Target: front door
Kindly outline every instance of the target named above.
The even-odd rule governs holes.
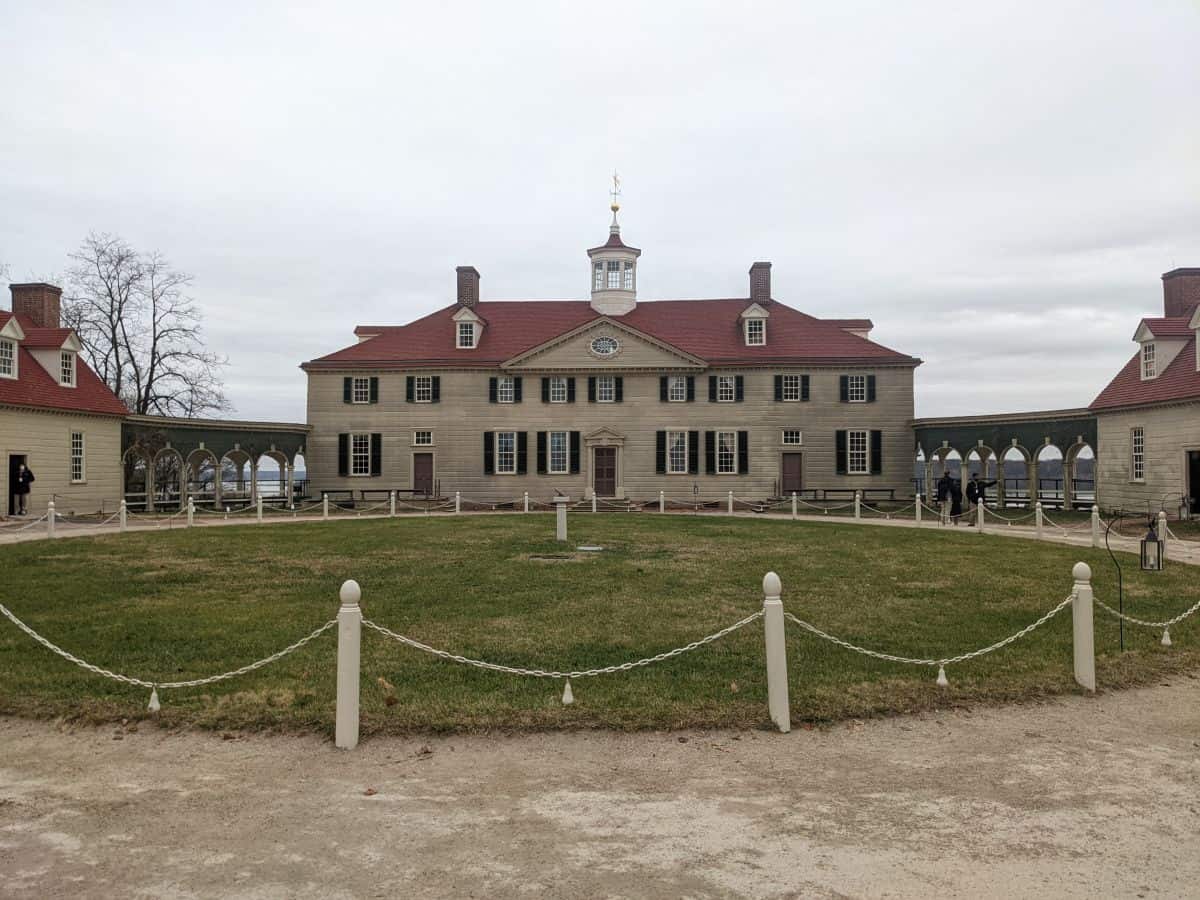
[[[1188,451],[1189,491],[1189,511],[1192,516],[1200,516],[1200,451]]]
[[[7,494],[8,494],[7,503],[8,516],[15,515],[18,507],[16,501],[15,494],[19,465],[26,463],[26,456],[14,454],[9,456],[9,470]]]
[[[433,467],[433,453],[416,453],[413,457],[413,487],[415,492],[428,496],[432,495],[434,490]]]
[[[594,451],[593,486],[595,494],[600,497],[611,497],[616,495],[616,457],[617,451],[615,447],[596,447]]]
[[[802,453],[784,453],[782,457],[782,494],[786,496],[802,490]]]

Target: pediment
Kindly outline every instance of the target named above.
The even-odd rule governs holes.
[[[585,444],[590,445],[611,446],[624,444],[625,436],[607,427],[602,427],[593,431],[583,435],[583,440]]]
[[[10,339],[20,341],[25,340],[25,334],[14,315],[7,321],[3,327],[0,327],[0,336]]]
[[[532,370],[579,370],[618,371],[626,369],[693,370],[706,368],[705,361],[609,317],[600,317],[506,361],[502,368],[515,371]],[[610,355],[602,355],[593,348],[593,342],[602,337],[612,338],[618,345],[617,351]]]

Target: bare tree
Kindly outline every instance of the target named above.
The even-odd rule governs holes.
[[[77,331],[90,364],[115,393],[136,413],[196,417],[228,409],[221,374],[227,360],[205,349],[200,312],[192,298],[186,294],[193,278],[173,269],[159,252],[139,253],[117,235],[91,233],[71,257],[73,265],[68,272],[63,315],[65,324]]]

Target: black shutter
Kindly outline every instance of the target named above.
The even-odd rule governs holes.
[[[571,431],[569,440],[570,462],[570,470],[571,474],[578,474],[580,471],[580,453],[581,433],[577,431]]]
[[[783,400],[783,375],[774,375],[774,398],[777,403]]]
[[[431,376],[431,403],[440,403],[440,376]]]
[[[741,402],[744,400],[744,380],[743,376],[739,375],[735,377],[735,402]]]
[[[380,476],[382,468],[382,435],[379,433],[372,433],[370,439],[370,472],[371,476]]]
[[[414,402],[415,384],[415,380],[414,376],[406,376],[406,402],[410,403]]]
[[[575,403],[576,399],[575,377],[571,377],[567,379],[567,403]]]
[[[749,444],[748,431],[737,431],[737,438],[738,443],[737,450],[737,466],[738,474],[747,474],[749,470]]]
[[[705,452],[706,462],[705,466],[707,474],[716,474],[716,433],[712,431],[705,431]]]
[[[667,450],[666,446],[667,432],[660,430],[656,432],[656,474],[666,474],[667,470],[666,459]]]
[[[518,376],[513,378],[513,399],[514,403],[522,403],[522,377]]]
[[[550,402],[550,379],[545,377],[541,378],[541,400],[544,404]]]
[[[346,404],[352,403],[352,377],[344,377],[343,382],[343,399]]]
[[[668,402],[669,398],[669,376],[660,376],[660,402]]]
[[[521,431],[517,433],[517,458],[516,463],[517,467],[516,474],[526,474],[527,468],[527,432]]]
[[[810,380],[809,375],[801,375],[801,401],[807,401],[810,399]]]
[[[489,403],[498,403],[497,378],[495,377],[490,377],[489,382],[488,395]]]
[[[840,384],[840,402],[845,403],[849,402],[849,376],[843,375],[839,378]]]
[[[344,477],[349,474],[349,434],[345,433],[338,434],[338,475]]]
[[[867,402],[876,402],[876,375],[868,375],[866,380]]]
[[[848,470],[847,459],[847,432],[844,430],[836,430],[836,471],[838,475],[846,475]]]
[[[588,403],[596,403],[596,378],[593,376],[589,376],[587,380],[588,384]]]
[[[699,438],[699,431],[688,431],[688,472],[693,475],[698,474]]]
[[[871,474],[876,475],[881,474],[882,470],[882,432],[878,430],[872,430],[870,433],[870,470]]]
[[[379,378],[372,376],[369,381],[369,402],[372,404],[377,404],[379,399]]]
[[[694,376],[687,376],[687,402],[694,402],[695,398],[695,380]]]
[[[617,375],[614,379],[614,402],[619,403],[623,402],[623,377]]]
[[[546,474],[547,470],[547,433],[543,431],[536,432],[536,470],[538,474]]]
[[[709,402],[716,402],[717,398],[717,376],[709,376]]]
[[[483,446],[484,474],[489,475],[494,474],[494,436],[493,432],[483,432]]]

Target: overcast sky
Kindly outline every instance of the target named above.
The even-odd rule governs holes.
[[[623,176],[623,237],[643,249],[638,290],[642,299],[746,296],[751,261],[772,260],[775,298],[820,317],[872,317],[875,340],[926,360],[916,373],[918,416],[1085,406],[1129,357],[1138,318],[1161,313],[1161,272],[1200,261],[1200,2],[814,3],[395,4],[5,3],[0,35],[0,256],[15,281],[57,273],[89,230],[113,232],[193,273],[211,347],[231,358],[227,387],[240,417],[304,421],[305,378],[296,365],[351,343],[356,323],[400,324],[454,300],[454,265],[473,264],[481,271],[484,299],[587,297],[587,248],[606,238],[609,174]]]

